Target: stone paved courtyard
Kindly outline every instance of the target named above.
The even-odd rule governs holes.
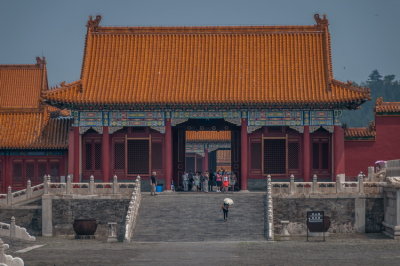
[[[79,240],[60,238],[38,238],[37,242],[30,243],[16,242],[10,243],[9,239],[2,239],[11,246],[7,253],[24,259],[26,265],[30,266],[37,265],[342,265],[399,265],[400,257],[400,242],[389,239],[380,234],[353,234],[351,235],[332,235],[328,237],[326,242],[321,242],[319,238],[313,238],[307,243],[305,237],[297,237],[289,241],[280,241],[268,242],[264,241],[204,242],[136,242],[127,244],[123,243],[107,243],[96,240]],[[15,253],[15,251],[34,245],[46,245],[25,253]]]

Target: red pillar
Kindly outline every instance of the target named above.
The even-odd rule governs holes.
[[[74,149],[73,147],[74,153],[74,157],[73,162],[74,160],[73,167],[73,182],[79,182],[80,178],[80,149],[79,145],[80,143],[79,139],[80,139],[79,127],[74,127],[73,130],[74,142],[73,140]]]
[[[242,118],[241,125],[241,190],[243,191],[247,190],[247,185],[248,165],[248,143],[247,124],[247,120],[246,118]]]
[[[68,170],[67,174],[73,174],[74,164],[74,131],[72,130],[70,130],[68,136]]]
[[[103,128],[102,141],[102,164],[103,178],[103,182],[108,183],[110,179],[110,143],[109,132],[109,128],[108,126],[104,126]]]
[[[208,168],[208,150],[206,147],[204,150],[204,155],[202,163],[203,163],[202,168],[203,168],[203,172],[210,170]]]
[[[304,182],[309,182],[311,181],[310,164],[310,135],[309,126],[304,126],[303,139],[303,176]]]
[[[171,190],[172,170],[172,155],[173,157],[172,150],[172,136],[171,119],[166,119],[165,132],[165,160],[166,164],[165,175],[165,189],[167,190]]]
[[[344,143],[344,131],[342,127],[340,126],[334,126],[334,141],[333,145],[334,153],[334,175],[333,180],[336,180],[336,176],[339,174],[344,174],[345,172],[345,164]]]

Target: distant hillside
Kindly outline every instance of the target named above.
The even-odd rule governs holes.
[[[360,109],[356,110],[348,110],[344,111],[342,117],[341,121],[349,127],[360,127],[367,126],[370,121],[374,120],[374,109],[376,98],[381,97],[386,101],[400,102],[400,80],[395,80],[395,75],[387,75],[383,77],[378,71],[379,70],[375,70],[369,75],[369,79],[366,81],[361,83],[360,85],[371,89],[371,100],[361,105]]]

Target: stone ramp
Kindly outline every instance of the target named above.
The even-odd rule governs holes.
[[[144,242],[173,241],[193,242],[200,241],[238,241],[265,240],[264,235],[264,199],[265,193],[185,193],[160,194],[152,197],[148,194],[143,194],[142,202],[139,212],[139,216],[132,241]],[[229,209],[229,218],[227,222],[223,222],[223,214],[221,208],[223,201],[226,197],[232,198],[236,204]]]

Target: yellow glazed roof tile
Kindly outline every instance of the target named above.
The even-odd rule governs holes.
[[[334,80],[331,63],[330,38],[327,19],[315,15],[316,24],[309,26],[227,26],[203,27],[99,27],[100,17],[89,20],[82,71],[80,80],[43,93],[48,102],[84,105],[98,104],[151,105],[195,105],[206,104],[217,105],[221,104],[272,105],[325,103],[329,104],[352,103],[359,104],[370,98],[369,90]]]

